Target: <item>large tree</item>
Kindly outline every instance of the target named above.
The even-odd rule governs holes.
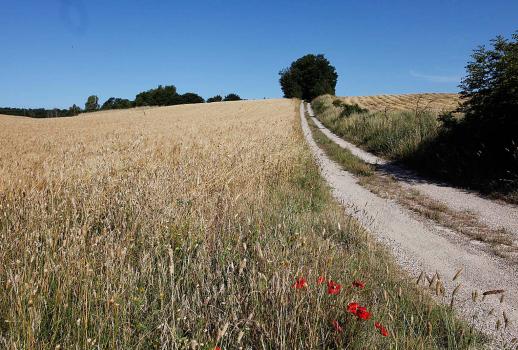
[[[310,101],[315,98],[321,95],[328,94],[334,95],[338,76],[335,69],[323,55],[316,55],[310,54],[300,58],[291,64],[289,68],[283,69],[280,73],[280,82],[285,98],[299,98]]]
[[[92,95],[90,96],[89,96],[86,103],[85,104],[85,111],[88,112],[95,111],[99,109],[99,99],[97,96],[93,95]]]

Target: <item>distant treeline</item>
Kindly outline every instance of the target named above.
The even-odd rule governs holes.
[[[0,107],[0,114],[9,115],[20,116],[24,116],[34,118],[46,118],[65,117],[78,115],[81,111],[80,107],[74,105],[68,109],[47,109],[39,108],[35,109],[19,108],[12,108],[6,107],[4,108]]]
[[[66,117],[75,116],[81,113],[115,109],[124,109],[143,106],[165,106],[185,104],[220,102],[223,101],[235,101],[242,100],[238,94],[231,93],[222,98],[219,94],[206,100],[197,94],[189,92],[184,94],[178,94],[176,87],[173,85],[165,86],[159,85],[157,88],[144,91],[136,95],[135,100],[111,97],[101,105],[99,103],[99,98],[94,95],[88,97],[83,110],[75,104],[68,109],[45,109],[41,108],[35,109],[0,107],[0,114],[23,116],[35,118],[43,118]]]

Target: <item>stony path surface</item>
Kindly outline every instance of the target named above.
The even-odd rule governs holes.
[[[327,137],[342,147],[348,149],[352,153],[367,163],[381,165],[381,170],[393,176],[405,187],[415,189],[433,199],[444,204],[453,209],[459,211],[468,211],[473,213],[478,217],[479,221],[491,227],[504,229],[516,236],[516,241],[518,244],[518,207],[510,204],[503,203],[485,198],[471,192],[437,183],[431,182],[421,177],[410,171],[389,163],[385,160],[361,149],[351,143],[344,140],[330,131],[315,117],[310,105],[308,105],[308,112],[316,124]]]
[[[419,220],[411,213],[393,201],[381,198],[359,185],[356,177],[345,171],[337,164],[330,160],[315,143],[304,115],[304,105],[301,103],[300,110],[303,133],[321,169],[321,173],[331,187],[334,197],[343,204],[347,212],[358,220],[380,241],[390,248],[398,263],[415,278],[424,270],[430,276],[437,271],[450,294],[460,280],[462,284],[456,299],[456,305],[462,316],[469,320],[473,315],[478,314],[479,318],[475,321],[478,328],[494,335],[497,317],[502,321],[502,312],[505,311],[511,320],[517,320],[511,324],[503,336],[508,340],[518,336],[518,295],[518,266],[512,266],[505,260],[486,253],[466,239],[454,234],[450,231],[426,221]],[[475,304],[471,302],[471,292],[476,290],[480,293],[495,289],[505,289],[505,297],[502,303],[493,295]],[[461,267],[465,270],[459,280],[452,282],[452,277]],[[488,312],[494,308],[494,314],[489,317]]]

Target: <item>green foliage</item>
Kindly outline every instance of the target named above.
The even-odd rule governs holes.
[[[189,104],[204,103],[205,101],[202,97],[194,93],[186,93],[182,95],[180,100],[182,104]]]
[[[218,95],[211,97],[207,99],[207,103],[219,102],[223,101],[223,97],[221,95]]]
[[[460,86],[463,102],[458,111],[464,114],[464,118],[458,121],[451,115],[442,116],[443,126],[439,135],[432,141],[424,144],[408,161],[422,170],[448,180],[467,184],[471,187],[502,196],[513,202],[518,202],[518,31],[508,40],[500,36],[493,40],[491,50],[482,46],[473,51],[471,60],[466,67],[467,73]]]
[[[18,116],[22,116],[34,118],[50,118],[61,117],[74,116],[80,113],[81,109],[75,105],[74,105],[68,109],[50,109],[38,108],[34,109],[18,108],[14,108],[6,107],[0,108],[0,114]]]
[[[90,96],[89,96],[86,103],[85,104],[85,112],[92,112],[98,110],[99,110],[99,99],[97,96],[93,95],[92,95]]]
[[[135,106],[161,106],[174,105],[179,104],[180,100],[179,95],[175,86],[174,85],[166,86],[159,85],[158,88],[142,92],[138,94],[135,99]]]
[[[76,116],[81,113],[81,109],[77,105],[73,104],[74,105],[70,107],[68,111],[68,115],[66,116]]]
[[[123,109],[130,108],[134,105],[133,104],[130,100],[126,99],[110,97],[102,106],[101,108],[102,110],[119,109]]]
[[[343,117],[347,117],[353,114],[364,113],[368,112],[368,110],[364,108],[362,108],[357,104],[348,104],[338,99],[332,102],[334,106],[342,109],[341,115],[339,116]]]
[[[240,96],[234,93],[231,93],[224,97],[223,101],[239,101],[241,100]]]
[[[309,54],[293,62],[290,67],[280,71],[280,82],[285,98],[298,98],[310,101],[321,95],[328,94],[334,94],[338,76],[335,69],[323,55],[317,55]]]

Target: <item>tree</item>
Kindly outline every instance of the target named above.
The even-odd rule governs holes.
[[[310,101],[321,95],[328,94],[334,95],[338,76],[335,69],[323,55],[316,55],[310,54],[300,58],[292,63],[291,66],[280,71],[280,81],[281,87],[286,98],[298,98]]]
[[[221,95],[218,95],[211,97],[207,99],[207,103],[219,102],[223,101],[223,97]]]
[[[512,40],[508,40],[503,37],[499,36],[492,40],[493,49],[486,49],[483,45],[475,50],[472,56],[472,61],[466,66],[467,76],[461,81],[461,95],[464,101],[460,109],[468,119],[488,120],[493,123],[504,124],[512,123],[515,127],[518,120],[518,32],[512,35]]]
[[[80,107],[76,106],[78,105],[72,104],[74,105],[69,108],[67,116],[77,116],[81,111]]]
[[[194,93],[186,93],[182,95],[181,94],[181,98],[182,104],[187,104],[204,103],[205,101],[202,97]]]
[[[133,104],[130,100],[126,99],[110,97],[101,107],[102,110],[119,109],[125,109],[130,108],[134,105]]]
[[[137,95],[135,99],[135,106],[163,106],[179,104],[181,103],[181,99],[174,85],[166,86],[159,85],[158,88],[142,92]]]
[[[241,100],[240,96],[234,93],[231,93],[224,97],[223,101],[237,101]]]
[[[93,95],[91,96],[89,96],[86,103],[85,104],[85,110],[86,112],[90,112],[95,111],[99,109],[99,99],[97,96]]]

